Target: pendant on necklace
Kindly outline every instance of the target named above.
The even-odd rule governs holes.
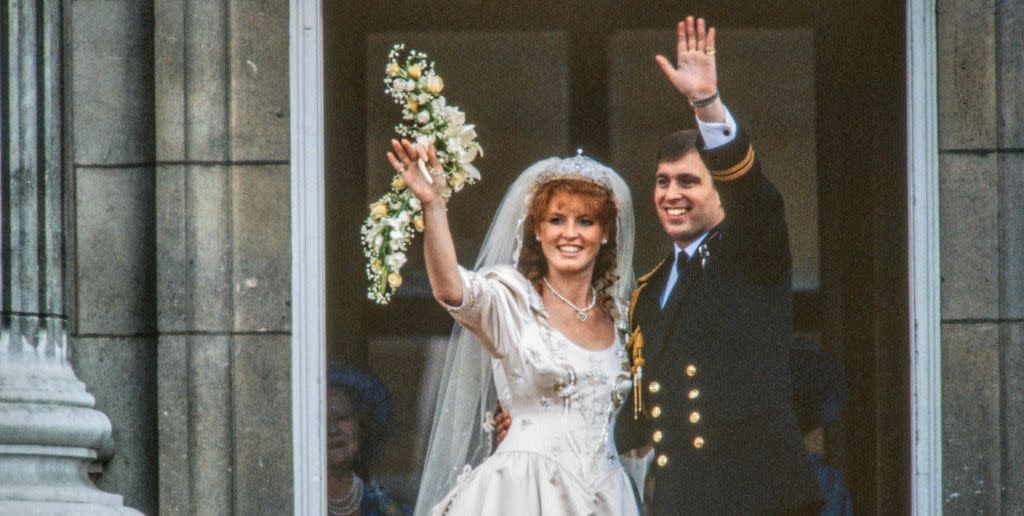
[[[585,311],[580,309],[577,313],[577,317],[579,320],[584,322],[587,321],[588,317]]]

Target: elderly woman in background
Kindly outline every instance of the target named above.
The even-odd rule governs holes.
[[[380,457],[384,441],[389,435],[389,394],[379,379],[366,372],[337,363],[333,363],[328,367],[327,406],[328,417],[327,438],[328,491],[328,516],[405,516],[411,512],[391,498],[379,483],[370,480],[370,468]]]

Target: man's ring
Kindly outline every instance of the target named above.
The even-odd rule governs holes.
[[[710,49],[706,49],[705,54],[709,56],[714,56],[716,52],[715,49],[711,48]]]

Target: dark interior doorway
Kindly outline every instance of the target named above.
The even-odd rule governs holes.
[[[757,55],[759,36],[770,49],[788,41],[813,45],[808,51],[813,99],[801,98],[778,88],[788,80],[777,62],[745,62],[736,82],[764,88],[722,92],[728,105],[760,102],[770,122],[773,106],[784,111],[794,103],[813,104],[808,128],[754,126],[755,136],[786,130],[806,137],[813,150],[813,246],[813,278],[795,290],[797,331],[819,339],[824,348],[842,357],[851,396],[845,415],[826,432],[827,458],[845,472],[857,513],[905,513],[909,511],[909,371],[907,315],[905,56],[904,4],[877,0],[869,2],[794,0],[753,4],[737,0],[685,6],[674,2],[590,2],[585,7],[555,2],[426,1],[385,3],[325,2],[325,101],[327,177],[328,354],[374,371],[388,381],[387,350],[448,335],[452,321],[415,282],[386,309],[367,302],[358,229],[383,173],[376,164],[384,150],[372,149],[380,100],[374,97],[385,55],[371,55],[390,38],[414,40],[437,58],[439,70],[449,83],[449,100],[466,108],[467,115],[528,105],[535,116],[509,119],[529,126],[502,125],[500,118],[479,130],[485,150],[496,149],[481,162],[486,193],[467,191],[453,209],[478,222],[466,222],[464,265],[474,260],[473,238],[482,233],[508,178],[533,160],[582,148],[589,154],[620,169],[632,184],[638,214],[650,188],[644,166],[629,159],[645,150],[630,147],[629,131],[656,131],[665,119],[688,123],[686,106],[668,107],[657,119],[642,118],[644,110],[627,105],[631,91],[646,91],[645,76],[630,76],[629,52],[643,50],[650,34],[666,33],[662,51],[670,50],[672,23],[690,13],[703,15],[726,35],[749,38],[731,54],[721,52],[721,62]],[[501,73],[498,58],[523,78],[482,93],[472,79]],[[663,251],[653,247],[638,253],[637,270],[643,273]],[[524,91],[538,90],[505,107],[495,91]],[[502,150],[504,135],[514,135],[518,144]],[[806,198],[786,199],[791,211]],[[639,214],[639,229],[654,221]],[[428,48],[440,39],[455,43]]]

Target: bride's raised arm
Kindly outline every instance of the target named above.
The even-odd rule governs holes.
[[[401,175],[407,186],[421,204],[424,218],[424,251],[426,268],[434,297],[443,304],[450,306],[461,306],[463,296],[462,285],[454,243],[448,221],[446,202],[443,193],[445,182],[433,145],[418,146],[404,139],[400,141],[391,140],[393,151],[386,154],[390,162]]]

